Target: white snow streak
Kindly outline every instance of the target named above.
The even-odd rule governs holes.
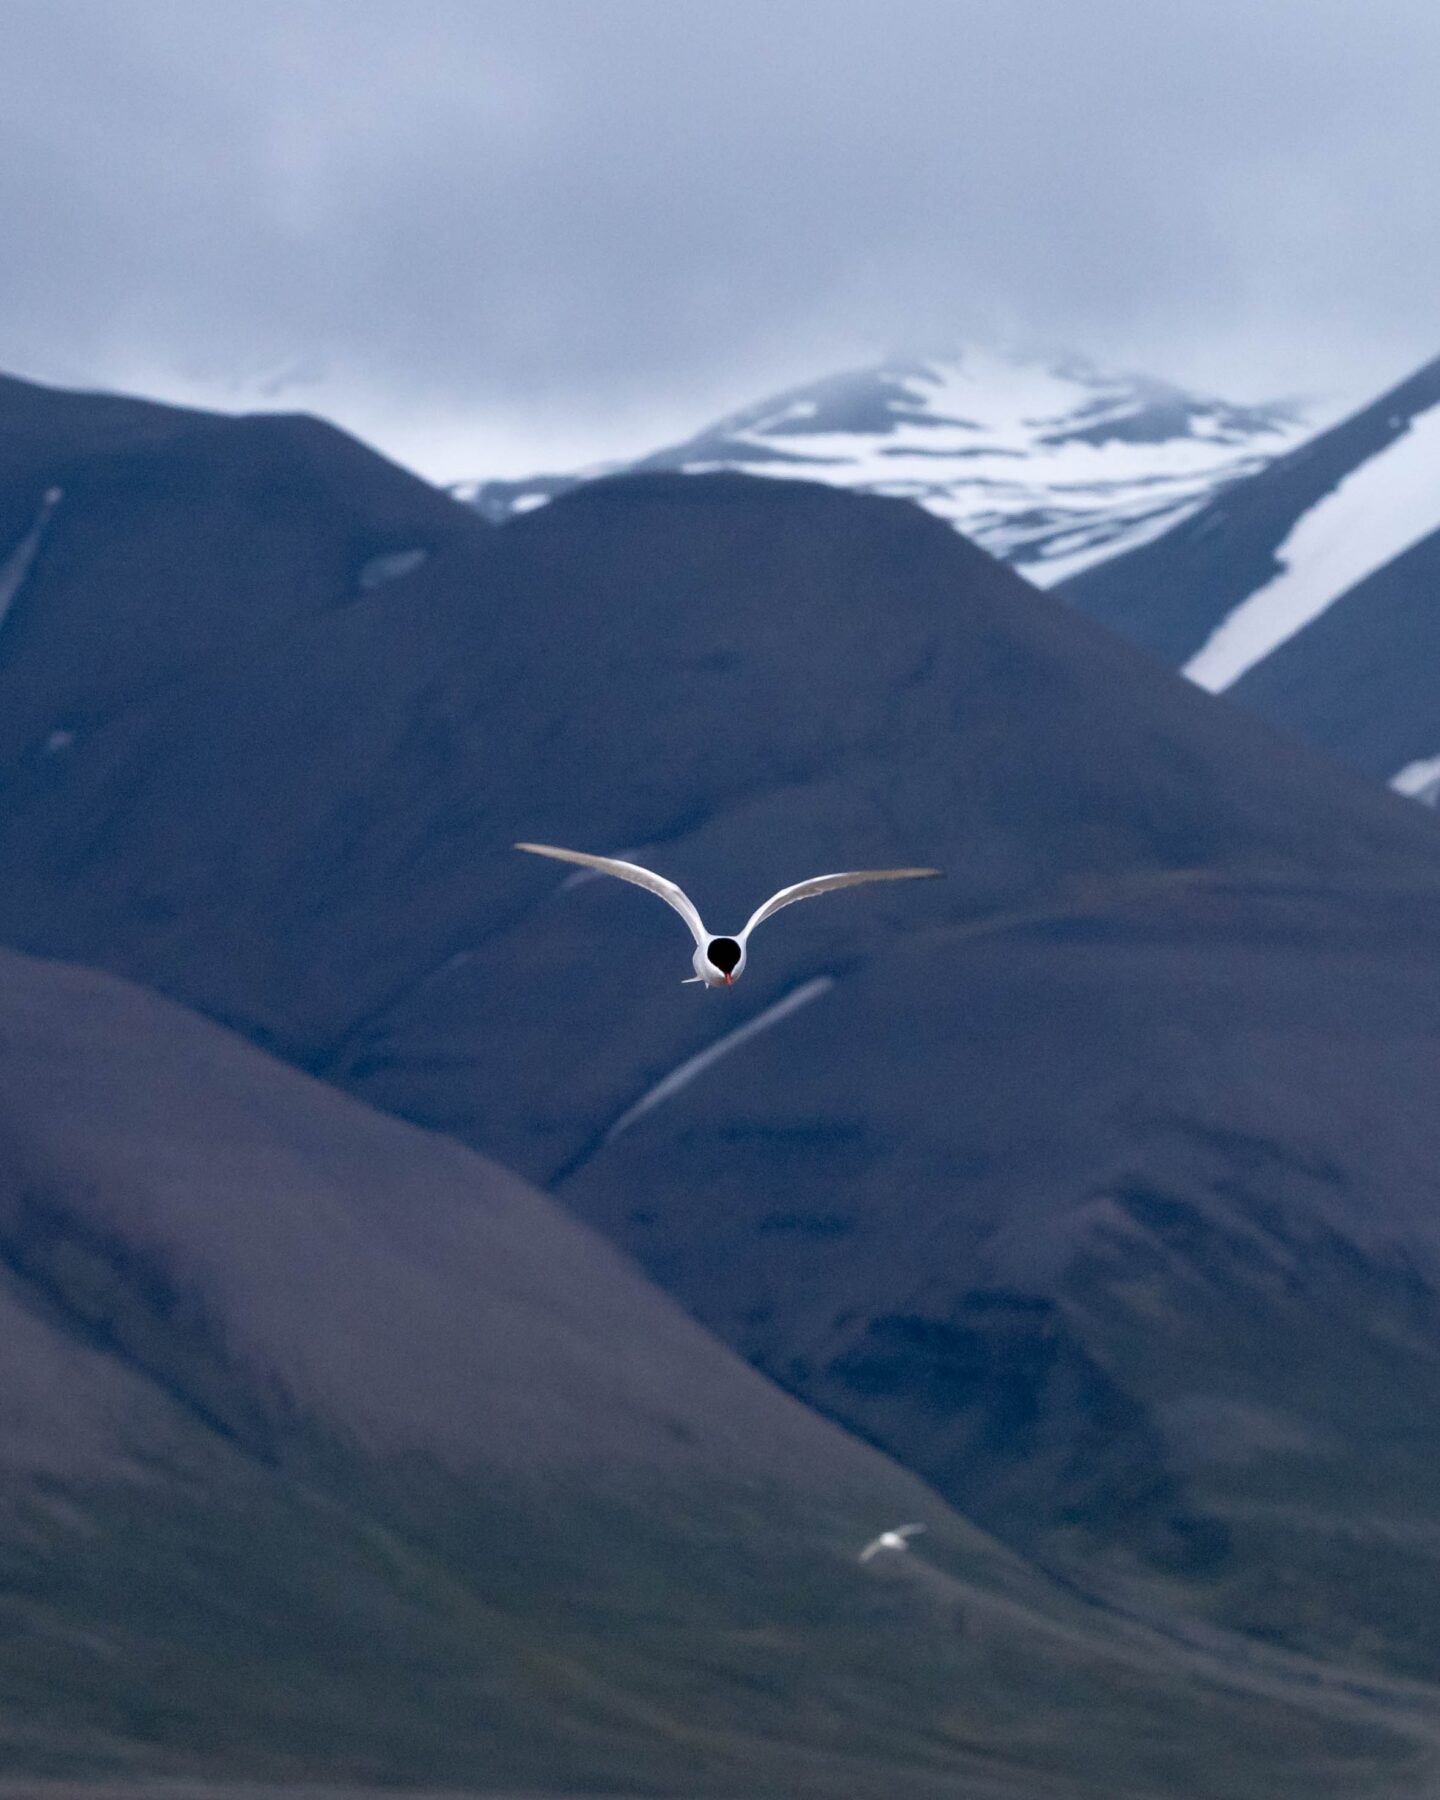
[[[45,494],[29,529],[0,567],[0,626],[4,623],[30,572],[55,509],[63,497],[63,490],[52,486]]]
[[[1045,589],[1055,586],[1097,563],[1155,540],[1202,508],[1210,497],[1209,487],[1188,501],[1169,503],[1147,520],[1143,515],[1137,520],[1124,520],[1118,515],[1104,519],[1104,527],[1082,534],[1082,544],[1073,552],[1057,551],[1052,545],[1043,560],[1035,562],[1017,561],[1013,567],[1035,586]]]
[[[1440,527],[1440,409],[1439,405],[1413,419],[1408,431],[1354,470],[1297,521],[1276,552],[1283,571],[1232,610],[1183,670],[1190,679],[1211,692],[1221,692],[1326,610],[1342,594]]]
[[[745,1042],[828,991],[834,984],[834,977],[824,975],[809,980],[751,1019],[720,1038],[712,1045],[681,1063],[654,1086],[615,1121],[606,1133],[606,1142],[611,1141],[647,1112],[679,1092],[705,1070]]]
[[[1400,770],[1390,779],[1389,786],[1401,794],[1414,798],[1427,805],[1440,806],[1440,755],[1430,758],[1413,761]]]

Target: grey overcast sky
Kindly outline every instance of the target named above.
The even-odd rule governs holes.
[[[0,369],[65,383],[115,386],[218,405],[291,405],[320,409],[435,478],[510,472],[638,452],[784,384],[894,350],[942,348],[974,335],[1075,349],[1242,398],[1301,392],[1361,397],[1440,349],[1440,7],[1431,0],[388,0],[0,0]]]

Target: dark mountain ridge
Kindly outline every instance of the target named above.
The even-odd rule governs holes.
[[[386,464],[333,427],[303,416],[263,415],[230,419],[96,397],[48,395],[23,383],[0,383],[0,415],[5,421],[0,508],[7,543],[38,518],[43,538],[4,614],[0,662],[25,674],[10,683],[0,744],[8,761],[55,733],[87,730],[182,676],[244,653],[308,616],[337,608],[384,579],[388,567],[412,567],[452,535],[475,536],[485,528],[416,478]]]

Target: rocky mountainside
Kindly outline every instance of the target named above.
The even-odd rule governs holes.
[[[322,603],[236,624],[233,591],[202,551],[222,534],[206,507],[157,483],[127,511],[127,530],[171,559],[78,586],[65,576],[68,534],[91,530],[83,504],[57,504],[0,643],[0,710],[13,721],[0,794],[0,936],[21,948],[100,965],[178,997],[379,1107],[463,1139],[550,1188],[780,1386],[885,1451],[1018,1553],[1129,1614],[1345,1670],[1358,1692],[1405,1680],[1423,1717],[1440,1664],[1433,1439],[1440,1403],[1434,1089],[1440,1070],[1440,837],[1433,819],[1166,672],[908,504],[803,483],[655,475],[592,484],[494,530],[373,459],[366,476],[389,510],[384,540],[315,507],[310,555],[330,574]],[[678,987],[690,957],[680,923],[649,896],[515,855],[517,837],[637,855],[685,883],[714,922],[740,921],[766,892],[827,867],[921,861],[944,867],[946,881],[837,897],[789,911],[758,933],[745,981],[723,995]],[[99,705],[66,671],[67,617],[114,623],[119,673]],[[307,427],[286,466],[324,495],[357,448]],[[132,627],[168,579],[187,594],[148,670]],[[206,452],[268,482],[253,427],[213,427]],[[246,516],[243,555],[263,563],[293,527],[261,501]],[[22,522],[60,480],[52,449],[10,485]],[[376,556],[420,551],[379,584],[362,579]]]
[[[1010,356],[974,346],[949,357],[892,361],[786,390],[631,465],[633,471],[732,472],[824,482],[850,490],[913,499],[1043,587],[1151,539],[1236,481],[1264,467],[1305,437],[1305,416],[1294,405],[1238,406],[1141,375],[1101,371],[1080,356]],[[587,475],[467,483],[458,493],[497,523],[568,491]]]
[[[1404,792],[1434,801],[1440,794],[1440,726],[1435,697],[1440,658],[1440,624],[1433,601],[1440,574],[1440,366],[1437,360],[1358,412],[1217,498],[1156,541],[1075,578],[1064,591],[1078,607],[1175,665],[1191,678]]]

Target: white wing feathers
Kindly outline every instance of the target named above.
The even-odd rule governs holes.
[[[698,947],[705,947],[710,937],[693,903],[677,884],[638,865],[618,859],[592,855],[541,844],[521,842],[514,846],[519,850],[586,867],[646,888],[666,901],[684,919]],[[759,924],[789,904],[835,890],[865,883],[933,877],[942,873],[934,868],[902,868],[881,870],[866,870],[822,875],[782,889],[758,908],[738,935],[742,943]]]
[[[739,935],[742,941],[762,922],[789,904],[841,888],[870,882],[932,877],[940,875],[941,871],[931,868],[904,868],[884,870],[869,870],[823,875],[782,889],[768,900],[755,912]]]
[[[667,902],[685,921],[698,947],[706,944],[710,937],[694,905],[678,885],[638,865],[617,859],[586,854],[546,845],[522,842],[514,846],[519,850],[590,868],[646,888]]]

